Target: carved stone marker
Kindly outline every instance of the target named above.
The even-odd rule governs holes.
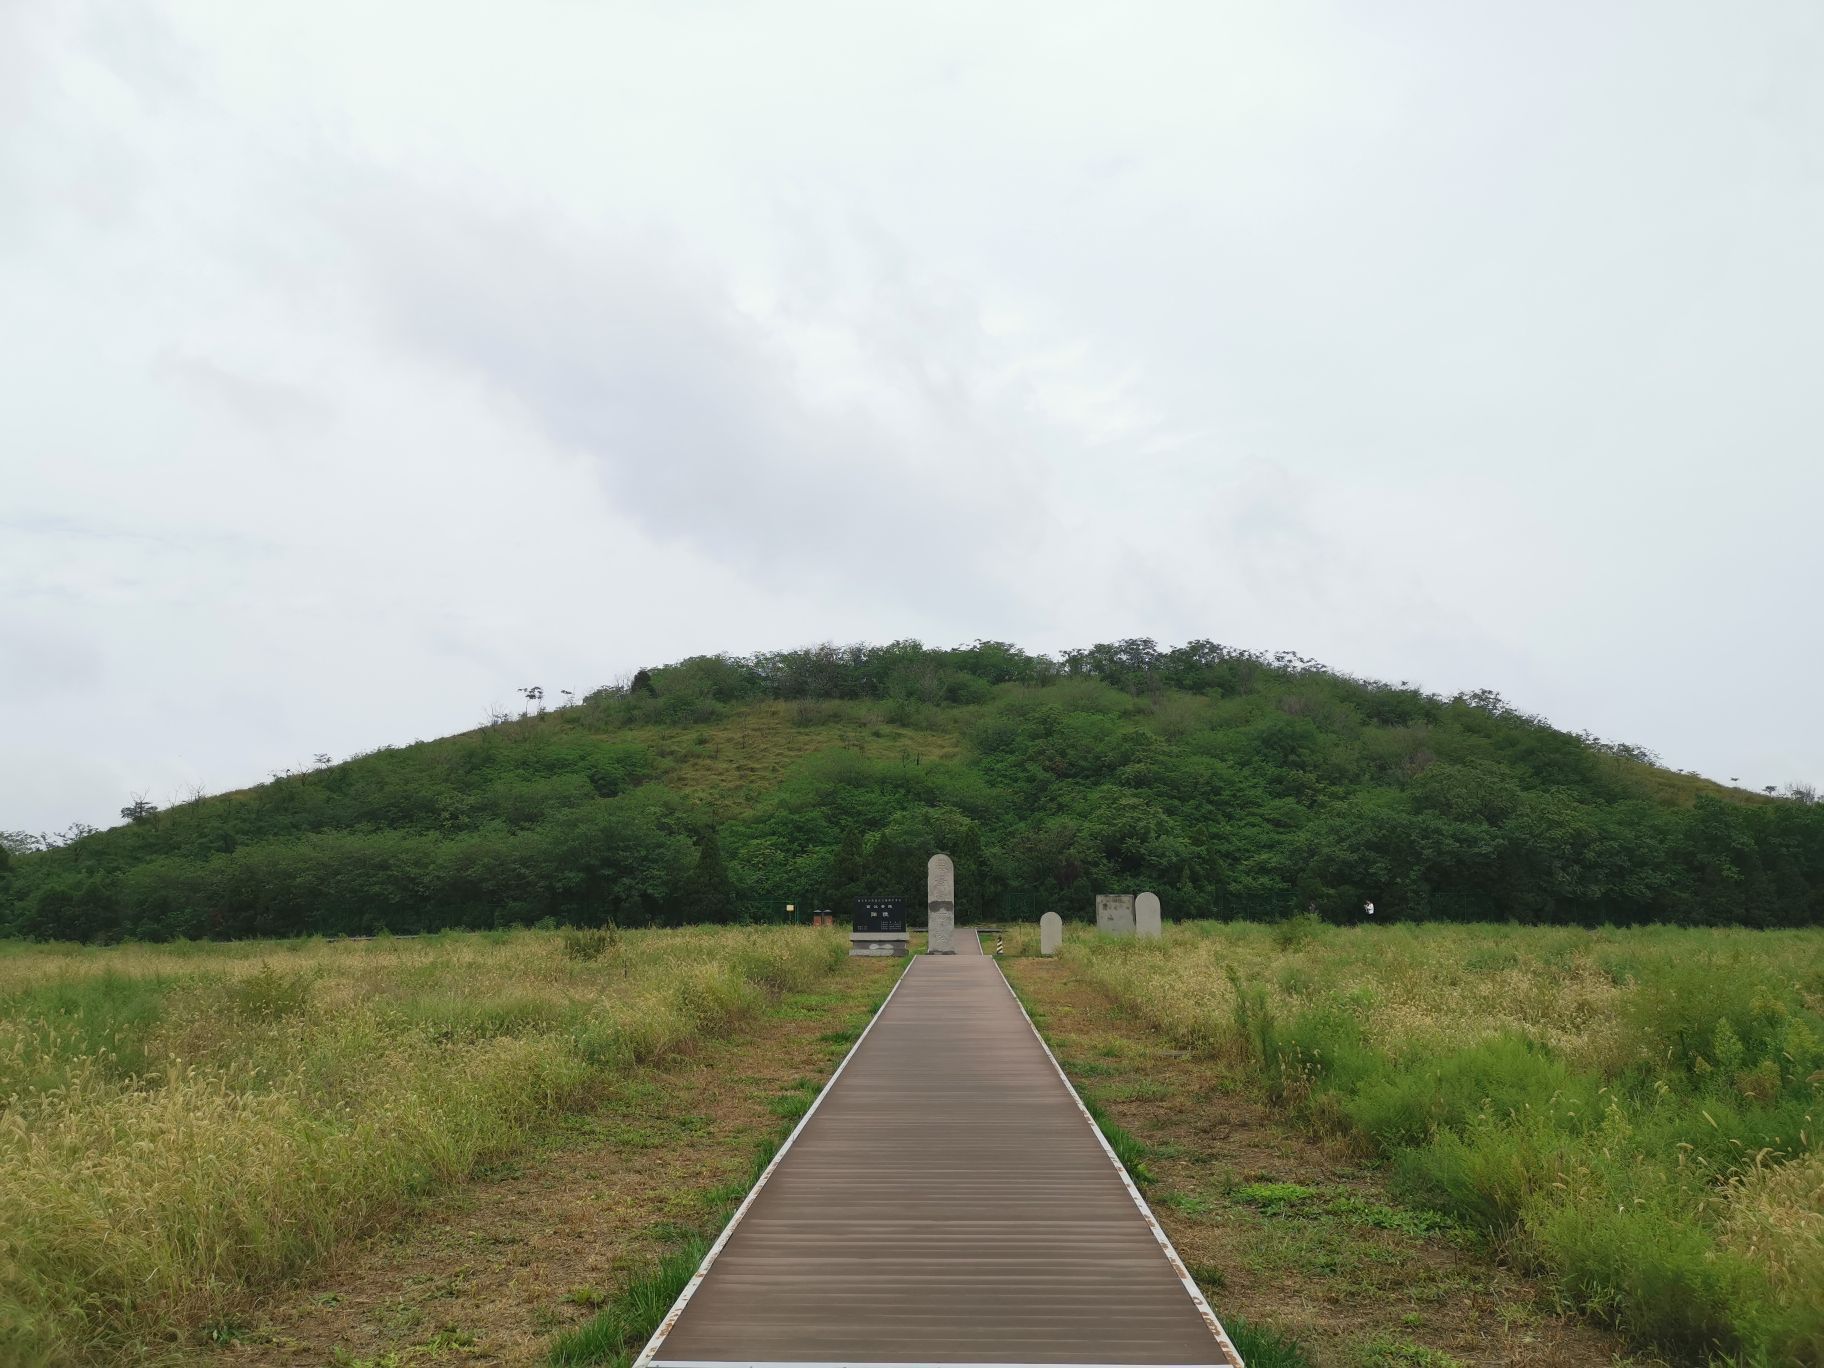
[[[953,954],[955,916],[953,862],[947,854],[938,853],[929,858],[927,870],[928,896],[927,920],[928,934],[928,952],[934,954]]]
[[[863,896],[854,898],[850,955],[855,956],[906,956],[909,950],[905,900],[901,897],[879,896]]]
[[[1135,900],[1135,933],[1138,939],[1160,938],[1162,934],[1161,904],[1156,894],[1149,891],[1138,894]]]
[[[1096,916],[1098,930],[1106,934],[1131,938],[1135,932],[1135,898],[1133,894],[1096,894]]]
[[[1063,939],[1063,924],[1060,915],[1055,912],[1045,912],[1040,919],[1040,953],[1044,956],[1055,955],[1061,947]]]

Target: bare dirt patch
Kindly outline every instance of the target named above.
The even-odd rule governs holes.
[[[789,995],[736,1038],[702,1045],[691,1055],[623,1077],[591,1113],[567,1118],[542,1147],[513,1164],[429,1201],[400,1227],[354,1245],[308,1283],[276,1292],[212,1332],[227,1342],[197,1360],[221,1368],[259,1365],[339,1364],[391,1368],[445,1362],[542,1363],[554,1334],[586,1320],[623,1280],[671,1249],[715,1207],[715,1189],[744,1182],[758,1147],[769,1142],[805,1091],[826,1081],[872,1004],[884,995],[904,961],[851,960],[815,992]]]
[[[1380,1168],[1343,1148],[1299,1131],[1277,1116],[1219,1063],[1171,1048],[1093,986],[1073,977],[1067,961],[1021,959],[1002,962],[1075,1085],[1147,1147],[1145,1195],[1218,1313],[1273,1327],[1295,1338],[1317,1368],[1447,1368],[1463,1364],[1526,1368],[1654,1362],[1630,1356],[1621,1340],[1553,1308],[1536,1283],[1504,1264],[1481,1238],[1396,1201]]]

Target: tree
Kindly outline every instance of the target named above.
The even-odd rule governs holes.
[[[148,801],[143,794],[134,794],[130,804],[120,809],[121,817],[135,823],[146,820],[159,811],[158,806]]]
[[[711,825],[704,834],[696,863],[683,885],[680,900],[685,921],[721,924],[731,921],[734,909],[734,892],[728,869],[721,852],[717,829]]]
[[[843,834],[836,850],[824,899],[825,906],[846,921],[851,911],[854,899],[867,894],[864,848],[862,834],[858,828],[853,828]]]

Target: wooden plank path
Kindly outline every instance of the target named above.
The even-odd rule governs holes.
[[[994,960],[981,954],[976,935],[958,931],[956,956],[916,956],[884,1006],[744,1203],[637,1361],[636,1368],[694,1368],[698,1365],[1161,1365],[1235,1368],[1241,1360],[1019,1005]]]

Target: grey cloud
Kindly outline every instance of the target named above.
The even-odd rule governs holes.
[[[0,613],[0,698],[26,710],[61,691],[90,692],[104,677],[104,664],[101,654],[88,642],[51,622],[23,615],[15,608]]]
[[[187,388],[194,396],[220,406],[251,427],[271,433],[287,433],[304,436],[319,436],[335,417],[330,401],[301,387],[248,372],[210,357],[168,352],[158,358],[153,367],[155,376]]]
[[[540,6],[111,3],[0,6],[0,576],[0,650],[37,733],[0,754],[0,826],[109,819],[133,786],[238,785],[301,758],[464,725],[522,682],[569,688],[678,654],[857,636],[1008,637],[1041,649],[1136,633],[1299,649],[1343,668],[1450,689],[1488,685],[1560,722],[1656,746],[1674,763],[1774,782],[1824,775],[1812,698],[1824,651],[1816,630],[1824,352],[1824,25],[1804,0],[1733,9],[1654,3],[1470,7],[1433,0],[1315,11],[1268,1],[1158,6],[1142,26],[1110,6],[928,8]]]
[[[980,410],[953,384],[915,362],[926,353],[877,326],[859,339],[870,352],[888,354],[913,408],[942,417],[923,432],[898,430],[861,406],[814,403],[819,382],[737,307],[715,272],[663,237],[615,230],[565,233],[394,190],[365,201],[354,237],[366,254],[369,278],[400,334],[428,356],[460,369],[511,399],[540,429],[593,463],[612,493],[646,525],[765,582],[784,583],[808,571],[863,580],[888,569],[892,581],[918,581],[933,595],[967,591],[980,602],[1005,596],[983,557],[1008,517],[1002,504],[969,497],[950,475],[968,470],[978,491],[994,491],[1003,464],[1000,417]],[[1012,497],[1036,497],[1013,477]]]

